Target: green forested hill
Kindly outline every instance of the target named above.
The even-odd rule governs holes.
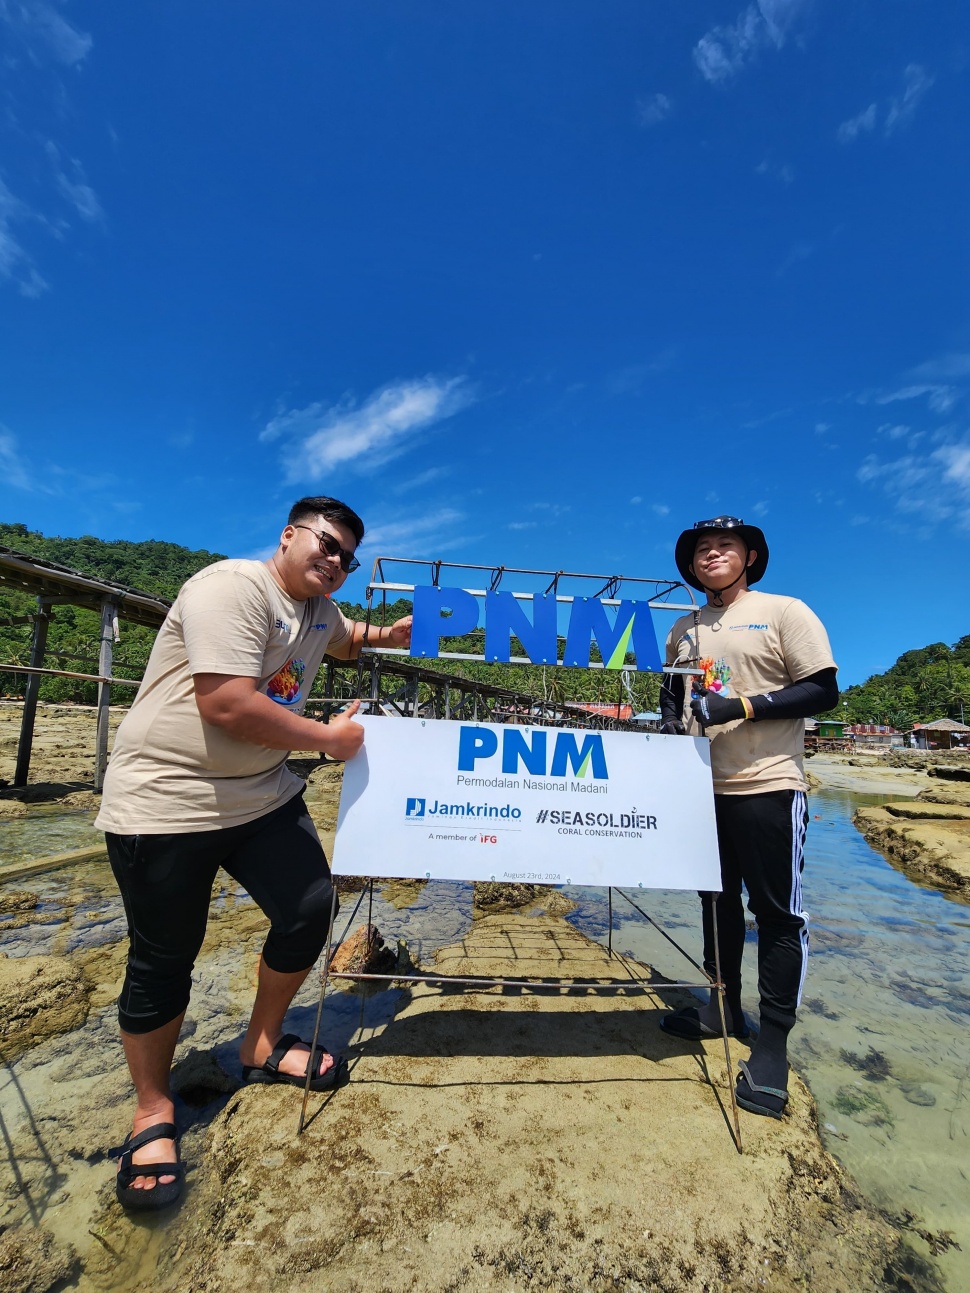
[[[213,562],[224,559],[224,555],[203,550],[192,551],[179,545],[156,540],[133,542],[121,540],[108,542],[91,536],[76,538],[48,537],[21,524],[0,523],[0,545],[58,563],[97,577],[116,581],[137,589],[174,599],[182,583],[193,574]]]
[[[946,716],[959,720],[970,713],[970,634],[951,647],[941,642],[904,653],[889,670],[843,692],[833,716],[856,722],[888,723],[901,728]],[[223,558],[221,554],[187,549],[164,541],[104,541],[87,535],[79,538],[48,537],[21,524],[0,524],[0,544],[171,599],[183,582],[201,568]],[[616,672],[447,661],[419,661],[428,667],[553,700],[628,701]],[[47,666],[88,673],[97,672],[99,620],[93,611],[59,605],[49,631]],[[0,662],[29,663],[31,626],[3,623],[36,609],[32,596],[0,587]],[[123,622],[114,665],[115,676],[140,678],[154,639],[153,630]],[[42,699],[94,702],[96,685],[67,679],[47,679],[42,683]],[[635,709],[656,709],[659,681],[655,676],[633,674],[632,679]],[[22,695],[26,676],[0,672],[0,694]],[[474,652],[482,649],[481,633],[447,644],[453,650]],[[389,622],[410,611],[409,603],[401,601],[386,609]],[[365,607],[345,603],[343,609],[353,619],[364,619]],[[129,698],[128,689],[119,689],[113,699],[120,704]]]
[[[953,647],[938,643],[903,653],[890,669],[842,692],[837,710],[831,711],[831,716],[841,718],[845,716],[852,722],[890,724],[904,731],[915,722],[928,722],[945,716],[964,722],[970,714],[970,635],[964,635]]]
[[[198,570],[224,557],[217,553],[190,550],[174,544],[154,540],[137,543],[122,541],[107,542],[90,536],[78,538],[47,537],[20,524],[0,524],[1,545],[173,600],[181,584]],[[428,667],[556,701],[589,700],[629,702],[616,672],[447,661],[415,661]],[[97,673],[99,620],[95,612],[69,606],[57,606],[49,630],[46,666],[86,673]],[[4,623],[35,611],[35,598],[0,586],[0,662],[29,664],[31,626]],[[120,642],[114,650],[113,676],[140,678],[154,639],[154,630],[122,621]],[[41,699],[94,702],[97,684],[67,679],[45,679],[41,686]],[[635,709],[656,709],[660,682],[655,676],[632,674]],[[0,670],[0,695],[22,695],[27,677]],[[450,650],[481,652],[480,634],[447,644]],[[388,623],[410,612],[411,604],[401,600],[385,610]],[[350,619],[366,618],[363,605],[341,604]],[[132,693],[126,688],[116,688],[113,703],[125,703]],[[513,643],[513,654],[521,654],[521,648]]]
[[[188,577],[220,558],[221,554],[190,550],[175,544],[158,541],[104,541],[87,535],[79,538],[48,537],[21,524],[0,523],[0,545],[171,599]],[[74,606],[56,606],[48,634],[48,654],[44,666],[86,673],[97,673],[100,625],[98,613]],[[32,625],[10,625],[3,622],[34,612],[37,603],[31,595],[0,586],[0,662],[29,664]],[[122,621],[120,643],[115,647],[113,676],[140,678],[156,635],[152,629]],[[40,693],[42,699],[94,702],[97,685],[68,679],[44,679]],[[27,676],[0,672],[0,695],[22,695]],[[121,704],[133,694],[132,689],[118,688],[112,700]]]

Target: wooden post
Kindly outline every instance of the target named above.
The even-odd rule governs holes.
[[[13,783],[15,787],[26,787],[28,779],[39,687],[42,680],[41,675],[30,674],[27,683],[15,774]],[[31,668],[43,667],[51,608],[50,602],[38,596],[38,609],[35,617],[30,662]]]
[[[104,680],[98,683],[97,706],[96,752],[94,786],[96,791],[102,791],[107,764],[108,729],[110,694],[110,684]],[[117,630],[117,605],[106,599],[102,602],[99,659],[99,673],[102,679],[110,677],[112,669],[113,647]]]

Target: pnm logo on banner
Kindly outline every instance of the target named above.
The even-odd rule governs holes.
[[[424,798],[408,797],[406,804],[406,817],[411,818],[419,818],[425,816],[426,801]]]
[[[565,778],[570,767],[575,777],[584,778],[590,768],[595,780],[608,780],[608,772],[602,735],[583,733],[581,747],[575,733],[568,731],[557,732],[551,751],[547,748],[547,733],[540,729],[530,731],[509,727],[502,732],[502,773],[518,774],[521,763],[529,774]],[[459,731],[458,771],[475,771],[477,762],[489,759],[498,752],[498,736],[491,728],[464,726]]]

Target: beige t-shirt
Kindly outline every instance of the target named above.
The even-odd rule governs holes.
[[[699,657],[698,675],[709,689],[725,697],[753,696],[778,690],[822,670],[835,667],[826,631],[817,616],[798,599],[750,590],[724,609],[703,605],[696,634],[692,615],[683,616],[675,622],[667,641],[666,664],[687,666],[693,657]],[[803,768],[804,719],[766,719],[755,722],[739,720],[709,729],[715,794],[753,794],[783,789],[806,790]],[[684,722],[692,735],[704,734],[690,711],[691,680],[686,678]]]
[[[203,569],[184,584],[155,640],[144,678],[131,709],[119,728],[108,767],[96,828],[118,834],[159,834],[214,830],[251,821],[282,805],[302,789],[304,782],[285,767],[287,752],[241,741],[202,720],[195,699],[193,674],[211,673],[258,678],[258,689],[280,704],[300,714],[326,650],[346,640],[353,628],[334,603],[323,597],[297,602],[280,589],[263,563],[249,560],[226,560]]]

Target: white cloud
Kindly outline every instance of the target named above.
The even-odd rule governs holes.
[[[0,282],[7,281],[13,282],[24,297],[37,298],[47,289],[48,285],[36,269],[31,257],[14,231],[14,226],[29,221],[32,215],[28,207],[16,197],[0,178]]]
[[[892,440],[899,440],[906,439],[908,444],[911,449],[923,436],[922,432],[913,432],[910,426],[903,424],[893,424],[887,423],[878,427],[877,433],[887,437]]]
[[[858,469],[857,476],[863,484],[879,487],[891,499],[899,512],[920,516],[923,522],[930,525],[946,521],[961,529],[970,530],[970,438],[941,445],[928,455],[909,454],[891,461],[880,460],[876,455],[870,455]]]
[[[966,497],[970,503],[970,441],[962,444],[942,446],[933,453],[932,458],[944,468],[942,480],[954,484]]]
[[[390,487],[390,492],[396,495],[407,494],[420,489],[427,485],[448,475],[451,469],[446,465],[438,465],[427,469],[415,475],[397,483]]]
[[[870,133],[876,125],[877,105],[873,103],[854,117],[842,122],[839,126],[836,133],[840,143],[850,143],[856,140],[861,134]]]
[[[887,114],[885,126],[885,135],[891,135],[898,128],[907,126],[912,119],[921,101],[935,81],[919,64],[909,64],[903,72],[904,86],[902,94],[891,101]]]
[[[18,449],[16,438],[7,428],[0,424],[0,478],[14,488],[31,492],[34,487]]]
[[[784,42],[789,30],[801,10],[805,8],[805,0],[758,0],[758,7],[773,43],[780,48]]]
[[[422,559],[430,559],[465,542],[468,537],[460,531],[465,518],[462,512],[450,508],[442,508],[434,512],[388,520],[368,530],[359,551],[370,550],[375,555]]]
[[[90,36],[72,27],[53,6],[42,0],[0,0],[0,21],[29,45],[43,45],[56,62],[66,66],[73,66],[83,61],[91,49],[92,41]]]
[[[536,528],[538,527],[538,522],[534,521],[520,521],[516,522],[512,522],[508,524],[508,529],[514,531],[521,531]]]
[[[910,64],[903,70],[903,92],[887,101],[885,110],[884,135],[889,138],[897,129],[907,126],[912,120],[924,96],[934,83],[934,78],[919,64]],[[840,124],[836,132],[837,139],[844,144],[854,143],[862,135],[873,133],[878,121],[879,109],[876,103],[871,103],[864,110]]]
[[[970,353],[950,352],[938,358],[924,362],[911,371],[910,375],[916,378],[934,381],[944,381],[957,380],[970,377]]]
[[[717,26],[703,36],[694,49],[694,60],[702,75],[713,85],[727,80],[737,74],[762,46],[766,32],[763,22],[755,6],[749,6],[738,18],[733,26]]]
[[[370,470],[405,452],[424,430],[462,410],[474,401],[475,395],[464,377],[442,379],[430,375],[423,378],[392,384],[373,392],[359,408],[348,398],[331,407],[318,403],[281,413],[270,421],[259,436],[263,442],[284,437],[291,442],[286,454],[286,480],[314,480],[339,469],[356,467]]]
[[[651,509],[657,516],[662,517],[669,515],[670,511],[670,507],[663,504],[655,504],[651,504]]]
[[[71,204],[84,221],[91,223],[100,223],[103,218],[103,211],[96,194],[87,182],[82,165],[77,159],[71,158],[68,164],[69,174],[62,163],[59,149],[52,140],[48,140],[44,148],[53,166],[55,182],[59,192],[64,199]]]
[[[92,47],[91,37],[70,25],[56,5],[45,0],[0,0],[0,45],[4,47],[5,111],[10,122],[18,118],[17,71],[30,93],[29,115],[33,121],[46,98],[58,122],[63,122],[68,104],[67,85],[61,73],[47,71],[52,61],[64,68],[78,69]],[[93,223],[102,220],[101,206],[76,159],[62,166],[58,147],[50,140],[43,144],[43,134],[36,128],[24,137],[43,146],[53,165],[53,192],[43,167],[31,163],[22,173],[39,181],[40,197],[32,194],[29,203],[11,192],[0,179],[0,282],[10,282],[24,297],[37,298],[49,288],[24,242],[24,225],[38,227],[60,240],[69,226],[60,214],[44,210],[54,191],[60,200],[66,200],[81,219]]]
[[[778,164],[773,161],[770,156],[766,156],[763,160],[755,169],[758,174],[770,176],[787,185],[793,184],[795,177],[795,170],[790,163]]]
[[[948,385],[923,383],[912,385],[875,397],[875,403],[882,405],[919,398],[926,397],[928,405],[934,412],[944,414],[950,411],[959,397],[959,392],[953,387]]]
[[[785,43],[791,28],[801,11],[807,7],[807,0],[757,0],[745,8],[733,23],[716,26],[704,35],[695,47],[693,53],[695,63],[703,76],[713,85],[728,81],[754,60],[762,50],[770,48],[781,49]]]
[[[641,504],[643,500],[642,496],[636,495],[630,498],[630,503],[633,505],[637,505]]]
[[[637,121],[640,126],[646,128],[657,124],[670,116],[673,108],[672,102],[668,96],[662,93],[654,93],[653,95],[642,97],[637,100]]]

